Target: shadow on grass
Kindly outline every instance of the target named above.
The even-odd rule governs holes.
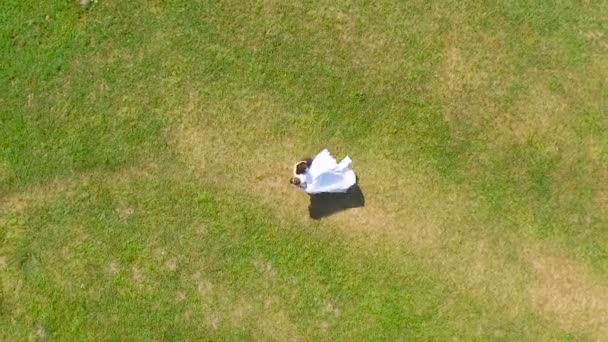
[[[350,188],[344,193],[332,193],[310,194],[310,198],[309,213],[311,218],[317,220],[351,208],[365,207],[365,198],[363,193],[357,181],[357,183]]]

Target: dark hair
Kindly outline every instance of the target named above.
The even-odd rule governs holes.
[[[308,168],[308,165],[306,161],[301,161],[297,163],[295,169],[295,173],[299,175],[300,174],[304,174]]]

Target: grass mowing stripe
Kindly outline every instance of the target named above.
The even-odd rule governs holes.
[[[458,295],[424,272],[415,258],[402,260],[397,264],[383,257],[364,254],[340,240],[320,240],[300,226],[278,226],[267,210],[258,206],[250,198],[199,185],[182,177],[155,175],[132,178],[99,174],[70,191],[59,193],[52,203],[38,207],[34,204],[8,222],[7,244],[1,252],[10,260],[5,281],[6,330],[12,338],[23,336],[39,324],[52,337],[78,336],[89,339],[112,331],[115,337],[171,336],[228,338],[234,335],[261,337],[272,333],[258,328],[276,321],[273,328],[285,336],[327,336],[339,339],[400,338],[447,338],[451,336],[500,335],[523,338],[547,334],[547,323],[529,315],[538,325],[531,330],[517,330],[524,322],[504,320],[494,309],[465,296]]]

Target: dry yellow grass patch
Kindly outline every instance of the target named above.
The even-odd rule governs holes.
[[[0,182],[4,182],[8,180],[12,175],[12,171],[7,163],[3,162],[0,162]]]
[[[322,7],[310,10],[306,13],[306,20],[304,24],[306,29],[311,32],[317,32],[320,26],[328,27],[331,34],[328,34],[329,37],[337,37],[337,41],[344,45],[351,43],[357,39],[356,32],[356,26],[359,15],[353,11],[332,6]]]
[[[608,337],[608,281],[593,277],[579,264],[572,259],[542,245],[536,245],[527,249],[525,254],[533,270],[536,277],[533,284],[528,287],[532,303],[564,326],[571,330],[588,332],[599,341]]]
[[[10,193],[0,197],[0,211],[7,213],[16,213],[21,212],[26,209],[31,205],[37,203],[42,204],[47,203],[53,199],[55,195],[69,189],[73,189],[77,184],[71,180],[62,180],[56,179],[46,184],[38,186],[35,186],[22,192]]]
[[[453,119],[466,118],[467,123],[476,125],[483,124],[483,119],[495,115],[497,109],[492,100],[483,96],[489,89],[498,94],[504,94],[509,85],[511,78],[504,74],[504,66],[510,62],[509,50],[505,45],[504,33],[498,31],[491,36],[479,29],[471,16],[471,11],[477,5],[469,3],[433,3],[431,12],[437,23],[444,22],[454,29],[449,32],[437,36],[441,39],[444,47],[442,62],[438,66],[437,73],[432,87],[443,101],[446,109],[447,120]]]
[[[138,265],[133,265],[131,269],[131,277],[132,281],[137,287],[141,288],[143,285],[146,279],[144,274],[140,267],[136,266]]]
[[[2,271],[6,269],[8,264],[7,261],[7,257],[5,256],[0,256],[0,271]]]
[[[119,263],[112,261],[107,266],[107,271],[110,275],[114,276],[118,274],[119,273],[121,268],[120,267]]]
[[[171,133],[170,139],[187,160],[191,160],[199,175],[235,189],[243,190],[253,185],[269,194],[282,193],[287,199],[286,206],[295,205],[301,197],[287,186],[293,164],[284,161],[301,158],[305,152],[294,142],[288,139],[278,143],[273,140],[266,140],[261,132],[270,132],[276,122],[287,118],[289,114],[267,96],[256,96],[244,90],[235,94],[234,98],[224,102],[207,99],[202,95],[192,93],[184,111],[180,111],[175,115],[182,115]],[[229,131],[222,127],[226,126],[235,128]],[[260,117],[266,118],[260,121]]]
[[[175,142],[179,151],[190,160],[200,175],[207,181],[211,180],[236,191],[252,191],[259,195],[262,202],[272,205],[279,211],[283,210],[293,214],[293,209],[305,207],[307,199],[288,186],[288,180],[291,175],[292,164],[283,162],[297,158],[302,154],[293,144],[286,142],[279,144],[279,148],[267,149],[263,147],[259,149],[252,149],[249,156],[232,154],[231,150],[237,148],[228,136],[221,145],[214,142],[220,141],[226,134],[220,131],[209,131],[200,126],[188,127],[183,124],[175,130]],[[277,197],[283,198],[280,206],[276,206]]]
[[[263,298],[258,296],[248,296],[239,293],[221,284],[210,282],[201,272],[196,272],[191,277],[196,289],[207,312],[206,322],[213,331],[226,326],[246,329],[258,339],[268,339],[284,341],[294,341],[300,339],[297,326],[287,316],[285,307],[278,297]],[[261,262],[261,265],[252,265],[252,267],[263,267],[262,272],[268,272],[268,262]]]
[[[535,136],[551,139],[556,136],[569,141],[575,138],[572,132],[564,126],[569,112],[568,104],[563,97],[559,95],[551,94],[545,85],[538,84],[534,86],[514,104],[513,112],[498,116],[496,119],[496,128],[505,143],[511,141],[522,143]]]
[[[260,303],[247,298],[241,297],[235,301],[231,301],[231,305],[233,305],[226,315],[228,320],[233,326],[242,327],[250,327],[255,337],[259,339],[269,339],[279,341],[296,341],[301,340],[297,327],[288,317],[284,308],[275,300],[268,302]]]
[[[596,53],[589,57],[590,61],[585,65],[580,67],[580,70],[574,71],[568,70],[564,70],[561,77],[563,87],[565,91],[569,96],[571,100],[576,100],[578,104],[582,104],[588,108],[590,107],[597,111],[604,112],[606,111],[605,101],[597,99],[605,99],[607,86],[603,83],[608,77],[608,54],[600,54]],[[590,99],[594,99],[592,102]]]
[[[478,90],[489,81],[489,76],[487,72],[478,69],[479,65],[482,62],[465,55],[465,50],[455,45],[448,48],[445,58],[445,63],[443,69],[443,73],[439,79],[444,84],[444,89],[448,92],[448,96],[455,100],[462,96],[466,95],[469,90]]]
[[[29,337],[29,341],[47,341],[48,339],[47,333],[45,328],[41,322],[37,322],[34,331]]]
[[[577,137],[571,125],[579,119],[575,116],[590,106],[595,106],[594,111],[605,112],[606,108],[597,107],[602,102],[585,100],[605,97],[606,87],[602,85],[608,77],[608,60],[605,54],[593,54],[587,66],[566,68],[558,74],[531,69],[524,75],[517,75],[514,71],[509,69],[514,57],[509,55],[509,50],[504,45],[505,38],[498,32],[495,37],[472,31],[463,24],[458,35],[447,35],[445,40],[446,50],[436,78],[432,85],[435,93],[443,105],[445,118],[457,132],[464,125],[479,131],[490,132],[486,134],[492,136],[492,144],[502,145],[525,142],[531,138],[545,139],[554,143],[571,144],[577,141]],[[551,82],[557,82],[563,91],[551,91]],[[523,93],[513,92],[513,86],[527,86]]]
[[[603,32],[599,30],[589,30],[591,31],[581,32],[582,36],[584,37],[595,46],[601,48],[608,49],[608,39],[607,35]]]

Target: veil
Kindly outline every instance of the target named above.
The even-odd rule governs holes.
[[[310,167],[305,174],[306,186],[305,191],[310,194],[323,193],[328,193],[345,192],[356,184],[356,176],[351,166],[352,162],[351,158],[347,156],[338,164],[334,158],[326,148],[314,158]]]

